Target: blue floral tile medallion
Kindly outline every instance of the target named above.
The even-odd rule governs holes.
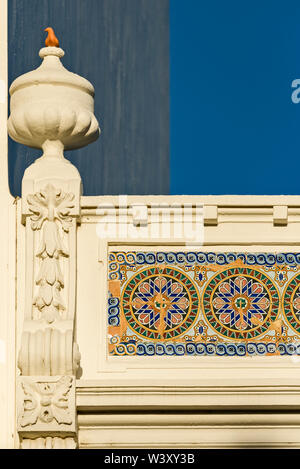
[[[108,262],[108,350],[110,356],[212,356],[240,356],[263,355],[268,356],[300,354],[300,253],[240,253],[186,252],[110,252]]]

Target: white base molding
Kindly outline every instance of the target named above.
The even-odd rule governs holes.
[[[202,411],[243,412],[247,411],[262,412],[266,411],[289,412],[299,412],[300,420],[300,384],[282,385],[258,385],[254,386],[244,385],[220,385],[220,383],[212,385],[194,385],[186,386],[180,385],[174,386],[160,385],[152,386],[117,384],[98,384],[88,381],[82,382],[78,379],[76,389],[77,410],[82,413],[123,412],[163,412],[187,412]]]
[[[83,382],[79,380],[76,387],[78,419],[78,432],[79,448],[258,448],[300,448],[300,385],[223,386],[133,386],[122,384],[106,385],[102,383]]]
[[[170,414],[166,413],[118,414],[109,414],[89,415],[79,414],[78,418],[79,424],[79,447],[92,449],[103,448],[236,448],[300,448],[300,414],[272,413],[209,413],[182,413]]]

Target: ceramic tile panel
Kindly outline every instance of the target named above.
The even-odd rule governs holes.
[[[300,253],[249,253],[179,252],[144,252],[140,251],[120,252],[109,252],[108,287],[108,348],[110,356],[164,356],[168,357],[181,356],[241,356],[262,355],[266,356],[287,355],[300,355]]]

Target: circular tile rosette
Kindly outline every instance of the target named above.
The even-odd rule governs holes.
[[[296,333],[300,334],[300,274],[298,274],[292,278],[287,285],[284,291],[283,296],[283,310],[285,317],[287,321],[291,327]]]
[[[121,307],[129,327],[137,334],[149,340],[171,340],[185,333],[194,324],[199,312],[200,300],[197,288],[193,281],[183,272],[178,269],[166,267],[158,267],[154,266],[135,273],[127,282],[124,287],[121,297]]]
[[[202,297],[202,305],[204,315],[208,323],[214,330],[218,334],[226,338],[236,340],[249,340],[254,339],[263,334],[267,331],[272,322],[276,320],[279,310],[280,303],[278,290],[272,280],[265,274],[253,268],[232,268],[223,271],[213,276],[209,281],[204,290]]]

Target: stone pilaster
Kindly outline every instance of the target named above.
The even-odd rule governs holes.
[[[11,112],[8,124],[9,135],[18,142],[43,150],[43,155],[26,170],[22,182],[22,221],[26,229],[26,284],[25,315],[18,364],[21,374],[17,382],[17,426],[22,448],[76,448],[77,423],[75,395],[76,375],[80,360],[80,353],[74,337],[76,293],[76,233],[80,215],[81,178],[76,168],[64,157],[63,150],[79,148],[94,141],[99,136],[99,125],[93,113],[93,87],[87,80],[66,70],[60,60],[65,51],[51,44],[52,33],[50,30],[45,47],[39,52],[43,62],[39,68],[16,79],[11,86]]]

